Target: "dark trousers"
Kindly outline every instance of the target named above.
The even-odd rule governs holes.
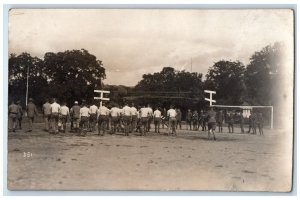
[[[178,127],[178,125],[181,130],[181,119],[177,119],[176,124],[176,130]]]
[[[147,130],[147,132],[149,132],[151,127],[152,117],[148,117]]]
[[[172,131],[172,134],[176,134],[176,118],[171,117],[169,120],[169,132]]]
[[[113,116],[112,118],[111,116],[111,133],[115,133],[117,129],[119,122],[119,118],[117,116]]]
[[[17,114],[11,113],[9,115],[9,124],[8,124],[9,126],[9,130],[11,130],[15,131],[17,124]]]
[[[258,123],[258,127],[260,135],[263,135],[263,125],[260,123]]]
[[[132,117],[131,123],[130,132],[132,132],[136,129],[137,125],[137,117],[138,116],[134,115]]]
[[[206,121],[204,121],[201,123],[202,129],[202,131],[206,131],[207,127],[206,123],[207,125]]]
[[[57,132],[58,132],[58,126],[59,114],[57,113],[52,113],[51,116],[51,125],[52,131]]]
[[[190,130],[192,130],[192,123],[191,119],[187,119],[186,122],[187,122],[186,127],[187,131],[189,126]]]
[[[229,134],[230,133],[232,132],[233,134],[234,130],[234,126],[232,122],[228,123]]]
[[[256,130],[257,126],[256,128],[256,123],[253,123],[252,126],[253,130],[253,134],[256,134]]]
[[[124,124],[125,128],[125,135],[128,136],[130,131],[131,119],[131,117],[129,116],[124,116],[123,119]]]
[[[84,136],[88,130],[89,118],[88,116],[82,116],[81,119],[80,123],[81,123],[82,134],[83,132]]]
[[[223,130],[223,123],[222,122],[218,122],[219,133],[220,132],[224,131]]]
[[[195,120],[193,122],[193,130],[197,130],[198,128],[198,122],[199,121]]]
[[[161,118],[154,118],[155,132],[156,133],[160,133],[160,128]]]
[[[242,123],[240,123],[241,133],[244,133],[244,124]]]
[[[107,116],[101,115],[100,115],[98,119],[98,135],[103,135],[105,134],[107,120]],[[103,133],[101,134],[101,129]]]
[[[97,114],[93,113],[91,114],[90,115],[89,121],[90,123],[89,122],[90,128],[89,126],[90,130],[91,131],[95,131],[95,128],[97,120]]]
[[[142,134],[145,134],[146,130],[147,132],[148,124],[148,117],[142,117],[141,120],[142,128],[141,126],[142,130]]]
[[[62,115],[61,114],[60,119],[62,126],[63,131],[65,132],[66,130],[67,116],[68,115]]]

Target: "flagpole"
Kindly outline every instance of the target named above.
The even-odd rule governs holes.
[[[29,85],[28,87],[29,77],[29,64],[27,67],[27,77],[26,90],[26,106],[27,108],[28,100],[28,89]]]

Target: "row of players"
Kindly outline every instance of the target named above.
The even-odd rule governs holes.
[[[181,122],[182,114],[179,108],[174,110],[172,106],[169,110],[156,108],[154,112],[149,105],[135,108],[134,103],[130,108],[127,103],[123,108],[116,105],[109,109],[104,105],[99,108],[95,105],[91,105],[88,107],[84,102],[80,107],[77,101],[74,102],[74,106],[70,109],[63,102],[60,106],[54,98],[52,104],[47,100],[42,109],[45,122],[45,129],[52,133],[57,133],[60,131],[66,132],[66,124],[69,119],[71,122],[71,131],[77,132],[81,129],[84,136],[87,131],[95,131],[96,124],[98,124],[98,134],[103,135],[105,131],[109,129],[109,125],[111,125],[111,132],[122,131],[127,135],[131,132],[136,131],[140,132],[143,134],[150,131],[150,125],[154,120],[155,132],[160,132],[160,126],[164,127],[166,125],[172,134],[176,134],[176,129],[178,126],[181,130]],[[244,118],[241,113],[227,112],[226,118],[222,110],[221,110],[216,113],[216,122],[219,128],[219,132],[223,132],[223,123],[227,120],[229,132],[234,132],[234,124],[237,118],[240,124],[241,132],[244,133]],[[189,108],[186,117],[187,129],[194,130],[198,130],[202,127],[202,131],[206,131],[208,123],[208,113],[201,111],[199,114],[196,110],[192,112]],[[16,106],[13,101],[9,108],[9,115],[12,126],[14,126],[9,129],[15,131],[17,124],[21,129],[22,111],[19,101]],[[261,113],[254,113],[250,115],[249,122],[249,134],[251,130],[256,134],[256,127],[260,128],[258,133],[263,134],[263,118]],[[30,99],[26,109],[27,115],[29,119],[29,131],[32,131],[32,125],[35,115],[37,115],[37,109],[32,99]]]

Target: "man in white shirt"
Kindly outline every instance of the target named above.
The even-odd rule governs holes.
[[[80,120],[82,128],[82,136],[86,136],[86,133],[88,129],[89,115],[89,107],[88,109],[85,103],[81,104],[83,105],[81,109],[80,110]]]
[[[107,119],[109,116],[110,111],[109,110],[104,104],[104,102],[101,107],[100,106],[97,112],[98,116],[97,119],[98,117],[98,135],[100,136],[104,136],[107,125],[106,126],[107,120]],[[101,129],[103,133],[101,135]]]
[[[98,107],[94,104],[89,107],[89,112],[90,116],[89,120],[90,124],[89,122],[90,127],[89,127],[91,132],[95,131],[95,128],[97,120],[97,113]]]
[[[129,107],[127,103],[125,103],[125,107],[124,105],[122,112],[122,116],[125,127],[125,136],[129,136],[130,127],[131,119],[132,111],[130,107]]]
[[[175,134],[176,136],[176,114],[177,116],[176,111],[173,106],[174,105],[171,105],[169,110],[167,112],[167,116],[169,119],[169,134],[172,129],[172,134]]]
[[[69,108],[67,107],[65,102],[63,102],[61,107],[60,110],[59,117],[61,124],[62,130],[65,134],[66,128],[66,123],[69,118],[70,118],[70,115]]]
[[[115,133],[116,131],[117,126],[119,121],[120,112],[119,111],[118,105],[115,106],[114,106],[110,109],[111,125],[111,133]]]
[[[148,107],[149,116],[148,117],[147,132],[150,132],[151,124],[153,116],[153,111],[149,103],[147,109]]]
[[[145,133],[147,129],[148,125],[149,109],[144,106],[140,109],[140,117],[142,118],[140,118],[142,126],[142,135],[145,135]]]
[[[131,123],[131,128],[130,132],[132,132],[136,129],[138,117],[138,112],[134,105],[134,103],[132,103],[131,112],[132,116],[131,120],[132,118]]]
[[[161,115],[162,117],[161,112],[158,108],[159,107],[157,107],[153,114],[155,127],[155,133],[160,133],[160,129],[161,117]]]
[[[53,99],[53,104],[52,102],[50,110],[51,112],[51,124],[52,124],[51,126],[53,130],[51,130],[55,133],[58,133],[58,123],[60,110],[60,106],[57,102],[56,104],[56,98]]]

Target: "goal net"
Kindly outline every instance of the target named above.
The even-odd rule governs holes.
[[[241,113],[246,120],[246,122],[248,122],[251,111],[256,113],[260,113],[263,115],[264,123],[264,127],[267,127],[273,129],[273,106],[239,106],[221,105],[211,105],[214,107],[219,109],[220,110],[224,110],[228,112],[233,111]]]

